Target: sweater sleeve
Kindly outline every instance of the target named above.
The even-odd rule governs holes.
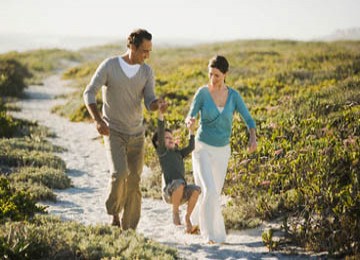
[[[239,113],[245,122],[247,126],[248,129],[252,128],[256,128],[256,125],[254,120],[251,115],[240,94],[236,91],[235,90],[236,96],[236,109]]]
[[[89,105],[90,104],[96,104],[96,95],[100,88],[104,85],[106,85],[107,79],[107,75],[106,68],[108,59],[107,59],[100,64],[93,76],[90,82],[86,87],[84,91],[83,96],[85,104]]]
[[[150,110],[150,105],[156,98],[154,89],[155,83],[154,75],[152,70],[151,67],[147,66],[148,70],[147,71],[147,78],[144,89],[144,102],[145,106],[148,111]]]
[[[191,135],[190,137],[188,146],[180,150],[180,152],[183,158],[185,157],[193,151],[195,147],[195,140],[194,135]]]
[[[196,117],[200,110],[203,102],[202,99],[202,93],[201,89],[203,88],[200,88],[195,94],[188,113],[187,117]]]

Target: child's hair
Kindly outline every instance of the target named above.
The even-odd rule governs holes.
[[[158,138],[158,131],[156,131],[153,136],[152,138],[152,142],[155,148],[156,150],[158,146],[158,144],[157,146]],[[166,128],[165,131],[166,132],[172,133],[172,131],[170,129]]]

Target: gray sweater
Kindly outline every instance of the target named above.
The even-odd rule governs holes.
[[[144,133],[142,99],[144,99],[145,106],[149,111],[149,106],[156,98],[154,92],[154,77],[152,69],[147,64],[141,64],[139,70],[132,78],[128,78],[122,69],[119,62],[118,57],[112,57],[105,60],[100,64],[86,88],[83,94],[84,100],[86,104],[96,104],[96,94],[102,86],[102,94],[103,104],[102,111],[103,117],[111,129],[124,134],[133,135]]]

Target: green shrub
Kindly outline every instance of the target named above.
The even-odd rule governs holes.
[[[3,110],[0,106],[0,138],[7,138],[12,137],[17,128],[17,125],[13,118],[7,114],[6,110]],[[1,107],[1,103],[0,105]]]
[[[33,216],[36,212],[44,212],[44,208],[37,206],[35,200],[31,199],[26,193],[22,192],[18,192],[14,189],[10,187],[9,181],[5,178],[0,176],[0,223],[7,219],[16,220],[23,220]]]
[[[36,167],[22,167],[12,173],[10,177],[14,182],[27,182],[38,183],[43,185],[51,189],[65,189],[71,187],[71,179],[67,176],[63,170],[59,169],[51,168],[47,166],[38,168]]]
[[[122,232],[120,229],[109,226],[86,226],[73,222],[61,222],[58,218],[46,216],[36,216],[31,222],[20,222],[10,223],[0,226],[0,254],[11,259],[155,259],[178,259],[176,250],[147,239],[131,230]]]
[[[46,166],[51,167],[57,169],[65,170],[66,166],[63,160],[59,157],[55,155],[46,152],[36,151],[29,151],[18,149],[7,150],[6,148],[0,151],[0,164],[7,165],[13,167],[22,167],[26,166],[39,167]]]
[[[16,149],[30,152],[35,150],[38,151],[51,153],[49,152],[63,152],[65,149],[58,146],[55,146],[48,141],[47,140],[43,140],[40,138],[30,139],[32,138],[11,138],[9,139],[0,139],[0,146],[5,150],[11,151],[12,150]]]
[[[24,79],[31,77],[31,75],[27,68],[15,59],[4,59],[0,58],[0,96],[19,96],[22,94],[23,90],[26,86]]]
[[[56,202],[56,195],[53,191],[53,190],[44,185],[40,183],[29,180],[30,181],[24,182],[12,182],[11,186],[18,192],[22,192],[28,194],[29,198],[36,201],[49,201]]]

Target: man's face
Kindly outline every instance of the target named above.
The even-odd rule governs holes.
[[[144,39],[140,46],[137,49],[135,45],[131,45],[131,59],[134,64],[140,64],[144,63],[145,60],[150,57],[150,53],[152,50],[152,42],[148,40]]]

